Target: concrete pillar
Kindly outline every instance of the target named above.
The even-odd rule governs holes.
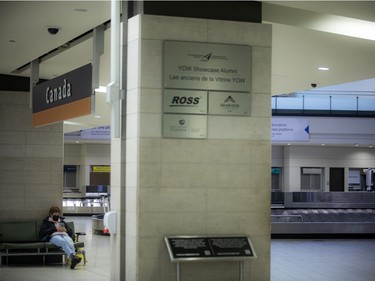
[[[0,205],[0,221],[23,221],[42,220],[47,214],[51,205],[62,206],[63,166],[63,126],[62,122],[38,128],[32,128],[32,115],[29,105],[29,92],[8,92],[4,91],[0,93]]]
[[[270,102],[271,64],[271,26],[263,24],[141,15],[129,19],[128,73],[126,132],[126,281],[176,281],[176,265],[171,263],[163,238],[167,235],[177,235],[244,234],[250,236],[258,256],[256,260],[245,262],[244,272],[245,280],[258,281],[270,280],[270,218],[271,154],[270,131],[271,115]],[[247,117],[221,116],[208,116],[208,137],[204,139],[168,139],[162,137],[162,61],[164,40],[171,40],[244,45],[252,46],[251,114]],[[183,264],[181,276],[183,280],[213,280],[220,281],[235,280],[238,276],[238,263],[229,262]]]
[[[294,147],[290,146],[285,146],[284,149],[284,161],[283,178],[284,182],[283,187],[284,187],[283,191],[286,192],[297,192],[301,190],[301,182],[300,169],[300,165],[295,158],[295,152],[296,154]]]

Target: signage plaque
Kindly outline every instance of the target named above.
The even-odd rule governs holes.
[[[207,92],[205,91],[176,90],[174,88],[173,90],[165,89],[163,97],[163,109],[164,113],[174,113],[197,114],[207,114]]]
[[[88,129],[82,130],[80,133],[80,137],[83,139],[95,139],[110,140],[111,136],[111,130],[110,126],[101,126],[103,127],[99,127]]]
[[[163,114],[163,137],[176,138],[195,138],[202,139],[207,137],[207,116],[201,115],[194,115],[172,114]]]
[[[250,106],[251,106],[250,102],[251,96],[247,93],[222,92],[215,92],[209,91],[209,114],[214,115],[227,115],[246,116],[250,115]]]
[[[186,89],[209,90],[250,92],[251,88],[251,76],[252,54],[250,46],[192,42],[170,41],[164,41],[164,88]]]
[[[33,114],[33,126],[37,127],[54,123],[80,116],[91,114],[92,83],[92,67],[90,63],[77,69],[48,81],[39,84],[33,88],[33,106],[32,110]]]
[[[42,83],[34,87],[33,92],[33,113],[39,112],[48,109],[71,103],[84,98],[91,96],[92,92],[92,88],[91,84],[92,78],[92,67],[90,63],[77,69],[48,81]]]
[[[271,131],[271,135],[272,141],[309,141],[309,120],[301,118],[280,118],[274,117],[272,118]]]
[[[171,261],[176,262],[184,261],[207,260],[244,260],[257,257],[249,237],[245,236],[212,236],[208,237],[202,236],[175,236],[173,237],[165,237],[165,241],[170,255]]]

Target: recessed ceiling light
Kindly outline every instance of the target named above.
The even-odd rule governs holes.
[[[355,144],[356,147],[360,146],[358,145],[360,144]]]
[[[326,71],[330,70],[330,68],[328,67],[318,67],[319,70]]]
[[[322,145],[321,143],[321,146],[325,146],[324,142]]]
[[[98,115],[95,115],[94,117],[99,119],[100,118],[102,117]]]
[[[81,123],[72,121],[63,121],[64,125],[71,125],[78,126],[82,126],[85,124]]]

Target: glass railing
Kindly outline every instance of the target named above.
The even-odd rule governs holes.
[[[321,115],[325,116],[329,115],[338,116],[375,116],[375,95],[364,95],[336,94],[332,95],[326,94],[315,93],[311,94],[300,94],[290,95],[272,96],[272,111],[273,115]]]

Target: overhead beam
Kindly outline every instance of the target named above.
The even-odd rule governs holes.
[[[375,40],[375,22],[373,22],[347,17],[329,14],[325,14],[309,10],[300,9],[273,4],[263,2],[262,15],[263,22],[267,22],[276,23],[314,30],[348,36],[358,38],[369,40]]]

